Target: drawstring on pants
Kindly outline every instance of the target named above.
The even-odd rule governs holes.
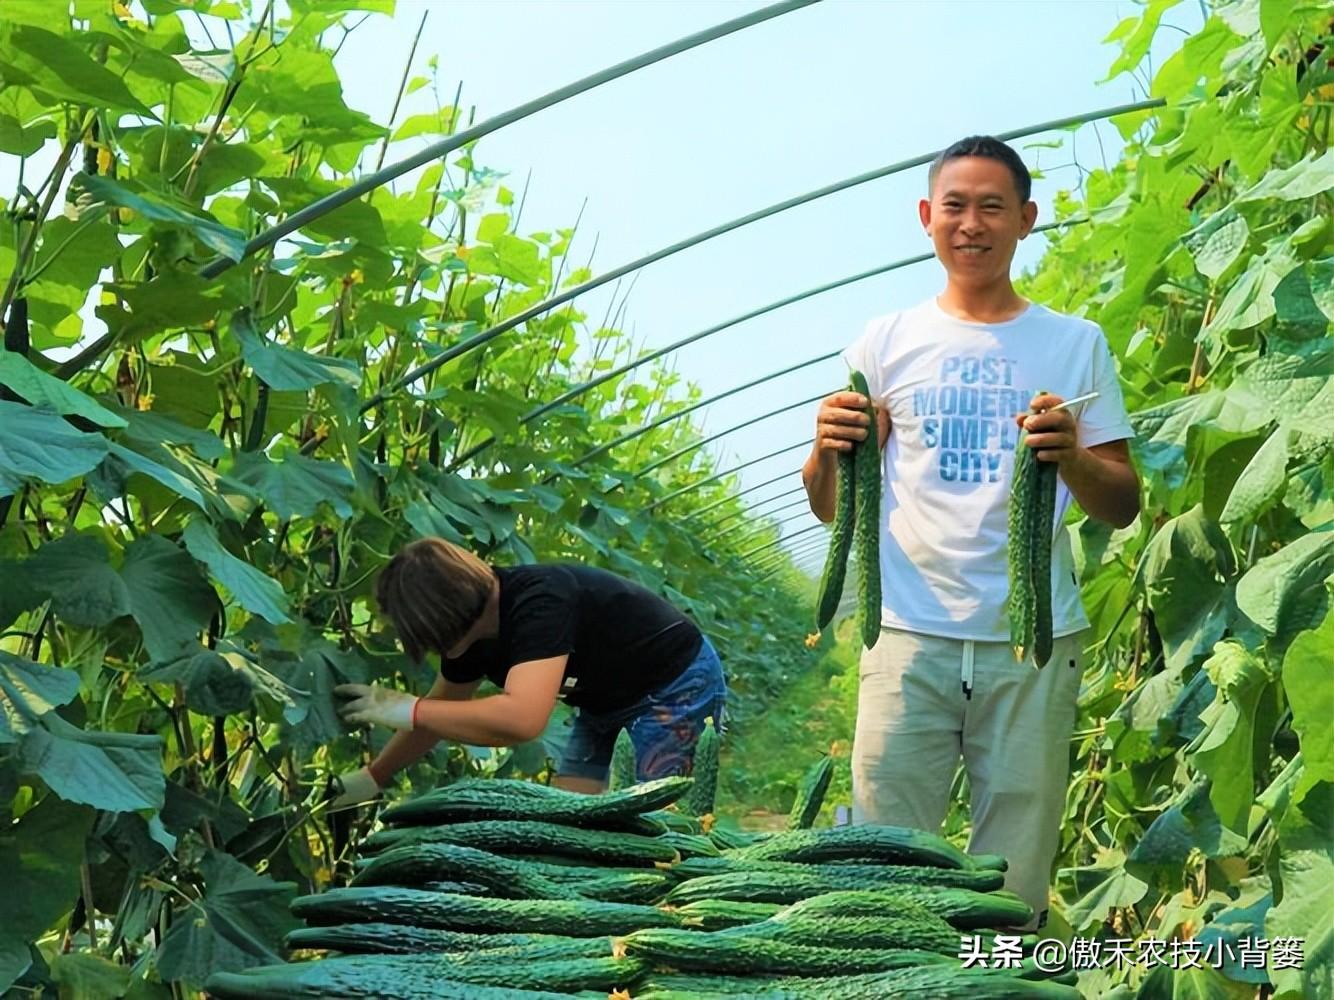
[[[961,688],[966,700],[970,700],[973,689],[975,646],[973,640],[964,640],[962,656],[961,677]]]

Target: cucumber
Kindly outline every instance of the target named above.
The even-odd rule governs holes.
[[[743,897],[778,902],[792,902],[825,892],[854,889],[890,889],[903,883],[959,887],[984,892],[1004,887],[1004,875],[997,869],[949,869],[926,866],[856,863],[805,864],[797,862],[746,859],[730,854],[719,858],[686,858],[671,867],[669,874],[680,880],[679,887],[698,879],[702,883],[680,894],[685,901],[695,898],[732,898],[727,895],[738,885],[754,894]],[[740,876],[726,881],[713,882],[715,876]]]
[[[680,907],[675,911],[683,926],[709,931],[758,923],[776,915],[782,909],[778,904],[706,899],[702,899]]]
[[[724,931],[708,932],[674,929],[644,929],[627,935],[618,941],[627,954],[681,971],[707,971],[731,973],[784,973],[792,975],[835,975],[846,972],[867,972],[918,966],[935,961],[957,965],[958,960],[931,952],[908,949],[846,949],[794,944],[784,941]]]
[[[890,893],[916,894],[936,898],[948,899],[961,908],[983,905],[976,897],[989,901],[991,894],[949,886],[948,880],[933,885],[920,877],[921,873],[938,873],[946,877],[955,870],[904,867],[893,867],[900,879],[874,882],[859,874],[845,874],[835,871],[816,871],[817,866],[792,866],[810,871],[786,871],[744,870],[689,880],[678,884],[667,893],[662,902],[673,905],[684,905],[704,899],[709,899],[790,904],[834,892],[875,890]],[[997,888],[1004,880],[998,873],[990,873],[987,885],[994,879]],[[932,891],[948,889],[955,895]]]
[[[975,869],[975,863],[969,856],[942,837],[919,830],[894,826],[866,824],[821,830],[797,830],[780,833],[765,841],[738,851],[736,856],[749,859],[797,861],[825,861],[841,858],[863,858],[903,864],[929,865],[942,868]]]
[[[368,852],[383,851],[403,846],[443,842],[509,854],[551,854],[567,856],[587,862],[651,865],[657,862],[674,862],[680,857],[676,849],[654,837],[614,831],[591,830],[548,822],[495,820],[379,830],[366,839],[362,845]]]
[[[557,1000],[566,995],[561,992],[535,991],[505,986],[495,988],[449,977],[451,967],[446,960],[416,956],[356,956],[316,961],[254,967],[238,973],[219,972],[209,976],[204,985],[205,992],[215,1000],[322,1000],[331,997],[372,1000]]]
[[[984,893],[950,887],[902,885],[882,890],[854,890],[825,893],[793,904],[783,912],[789,918],[806,915],[840,917],[892,914],[910,901],[921,905],[959,929],[1021,926],[1033,918],[1033,912],[1030,906],[1018,896],[1006,890]]]
[[[318,924],[371,921],[475,932],[497,931],[557,934],[581,937],[626,933],[639,928],[680,926],[678,917],[656,907],[591,900],[516,900],[479,898],[396,887],[352,887],[326,890],[322,893],[297,897],[290,906],[293,914],[309,923]]]
[[[816,631],[821,631],[833,620],[843,594],[847,563],[853,541],[855,502],[854,450],[837,453],[835,510],[830,540],[817,601]],[[856,388],[850,381],[849,388]],[[875,433],[873,424],[871,433]]]
[[[351,884],[355,886],[387,885],[419,886],[423,881],[438,878],[462,878],[481,883],[494,895],[507,898],[558,899],[576,899],[581,895],[575,889],[561,885],[536,872],[530,864],[474,848],[447,842],[428,842],[401,846],[388,850],[372,858],[357,872]]]
[[[721,851],[707,835],[669,832],[660,835],[654,839],[660,843],[671,847],[677,851],[682,858],[695,857],[721,857]]]
[[[813,766],[806,773],[801,780],[796,798],[790,812],[786,828],[790,830],[811,828],[820,811],[833,774],[833,760],[829,755],[825,755]]]
[[[681,808],[687,813],[699,817],[712,814],[715,807],[719,768],[720,737],[714,725],[714,721],[711,717],[706,720],[695,746],[692,767],[693,786],[680,801]]]
[[[881,635],[882,609],[879,556],[880,536],[881,458],[874,407],[868,402],[865,412],[869,418],[869,432],[866,439],[856,444],[853,453],[855,488],[855,523],[853,545],[860,569],[858,602],[862,643],[867,649],[873,648]],[[869,389],[864,375],[854,369],[852,376],[854,390],[870,398]]]
[[[735,928],[731,933],[765,937],[799,944],[841,948],[872,949],[917,949],[957,957],[961,946],[961,932],[919,903],[903,898],[893,910],[870,915],[839,915],[786,910],[765,921]]]
[[[636,753],[633,741],[628,730],[623,727],[618,734],[614,746],[609,768],[607,790],[615,791],[632,786],[637,782],[637,770]]]
[[[492,819],[535,820],[590,827],[616,823],[642,823],[640,814],[664,808],[685,795],[693,785],[693,780],[685,776],[670,776],[612,792],[588,795],[522,782],[508,782],[497,791],[486,786],[501,783],[498,779],[461,782],[390,807],[382,815],[387,823],[403,826],[412,826]]]
[[[598,938],[572,939],[556,935],[507,933],[481,934],[378,922],[370,922],[297,928],[287,933],[285,940],[288,949],[318,949],[353,953],[409,954],[426,953],[461,953],[542,945],[554,942],[568,944],[574,941],[596,943]]]

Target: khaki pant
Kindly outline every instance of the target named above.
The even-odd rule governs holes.
[[[1069,776],[1069,746],[1084,663],[1084,633],[1056,638],[1050,662],[1039,672],[1030,662],[1016,663],[1010,644],[950,639],[885,628],[873,649],[863,651],[860,668],[859,702],[852,759],[853,821],[897,825],[938,832],[948,809],[950,787],[961,755],[969,778],[972,830],[969,852],[1002,854],[1009,860],[1005,886],[1029,903],[1037,915],[1028,930],[1045,922],[1052,863],[1057,850]]]

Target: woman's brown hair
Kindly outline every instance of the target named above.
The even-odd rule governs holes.
[[[437,537],[426,537],[402,547],[381,573],[376,583],[375,598],[380,609],[392,621],[407,654],[414,662],[421,662],[428,652],[435,651],[442,655],[459,642],[482,614],[496,578],[492,568],[471,552]]]

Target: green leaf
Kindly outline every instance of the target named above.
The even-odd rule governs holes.
[[[288,911],[297,886],[260,875],[223,852],[208,850],[201,866],[207,889],[197,905],[178,913],[157,952],[157,970],[164,980],[182,980],[190,984],[200,984],[214,971],[237,971],[257,965],[281,963],[284,935],[299,924]]]
[[[265,341],[255,332],[246,309],[233,314],[231,328],[240,343],[243,357],[259,377],[275,390],[305,390],[326,383],[357,389],[361,383],[361,373],[356,364],[349,360],[311,354]]]
[[[187,707],[198,714],[210,716],[223,716],[243,711],[251,707],[255,685],[242,665],[244,661],[240,657],[228,658],[213,650],[197,647],[195,652],[178,658],[169,663],[160,664],[138,671],[138,679],[147,683],[181,683],[185,689]]]
[[[1252,257],[1245,270],[1229,288],[1207,328],[1208,335],[1217,335],[1228,331],[1249,329],[1272,317],[1276,310],[1274,294],[1284,278],[1300,264],[1287,241],[1279,240],[1272,244],[1264,254]]]
[[[1289,457],[1288,448],[1290,433],[1287,428],[1281,427],[1272,433],[1255,453],[1233,485],[1219,518],[1220,524],[1235,538],[1243,528],[1250,526],[1255,520],[1281,498],[1287,485],[1286,470]]]
[[[58,714],[50,712],[25,735],[19,747],[19,766],[22,773],[38,775],[60,798],[114,812],[161,808],[165,782],[162,759],[162,740],[158,736],[81,730],[64,721]]]
[[[1259,13],[1260,25],[1267,49],[1272,50],[1288,26],[1294,10],[1293,0],[1259,0]]]
[[[1176,871],[1185,863],[1193,850],[1198,849],[1209,859],[1243,855],[1247,849],[1246,838],[1230,831],[1221,824],[1210,799],[1208,779],[1197,778],[1179,794],[1173,805],[1154,820],[1128,858],[1127,865],[1130,870],[1140,873],[1141,867],[1162,867]]]
[[[1324,618],[1330,605],[1329,595],[1324,583],[1334,572],[1334,531],[1324,530],[1302,536],[1273,554],[1258,561],[1239,581],[1236,588],[1236,603],[1241,612],[1272,637],[1270,644],[1274,651],[1282,653],[1299,632],[1316,627]]]
[[[0,114],[0,152],[22,157],[30,156],[41,148],[47,141],[56,137],[57,133],[55,123],[45,118],[25,127],[18,119],[6,114]]]
[[[498,238],[508,232],[511,217],[506,213],[491,213],[482,217],[478,225],[476,233],[476,241],[484,243],[495,243]]]
[[[130,984],[131,970],[128,966],[119,965],[97,955],[84,952],[71,952],[57,955],[51,963],[52,980],[60,987],[60,1000],[120,1000],[125,996]]]
[[[274,624],[280,624],[291,621],[287,614],[287,597],[278,582],[230,553],[222,545],[212,527],[197,517],[186,526],[183,539],[190,554],[207,565],[213,577],[227,589],[242,607]]]
[[[1229,544],[1218,527],[1205,517],[1202,507],[1198,505],[1164,525],[1150,541],[1145,557],[1144,570],[1145,591],[1164,645],[1167,666],[1171,669],[1180,669],[1189,665],[1221,638],[1228,623],[1229,589],[1227,582],[1232,570]]]
[[[1107,919],[1111,910],[1133,906],[1143,898],[1149,885],[1123,869],[1121,852],[1116,852],[1097,866],[1061,870],[1058,877],[1064,882],[1068,881],[1080,898],[1066,909],[1064,916],[1073,930],[1077,933],[1095,924],[1100,924]]]
[[[1214,683],[1217,693],[1216,700],[1202,716],[1206,729],[1190,758],[1196,768],[1211,779],[1210,797],[1220,821],[1234,831],[1245,833],[1255,787],[1254,763],[1256,738],[1263,738],[1267,747],[1270,734],[1257,735],[1256,728],[1259,702],[1273,680],[1262,661],[1236,642],[1219,642],[1202,668]]]
[[[0,991],[6,991],[28,967],[26,942],[34,942],[54,926],[72,907],[80,891],[80,866],[85,859],[85,843],[96,814],[94,810],[47,794],[12,826],[0,829],[0,867],[7,875],[5,906],[0,907],[0,942],[25,942],[22,959],[15,963],[7,950],[0,960]]]
[[[24,482],[31,479],[58,484],[85,474],[100,463],[107,453],[109,443],[101,434],[78,432],[57,414],[7,401],[0,401],[0,497],[13,495],[21,489]]]
[[[120,478],[136,473],[145,475],[161,484],[174,494],[190,501],[203,512],[210,509],[204,493],[189,478],[177,471],[118,444],[111,443],[108,462],[119,463],[124,469],[102,470],[108,474],[120,473]]]
[[[78,675],[72,671],[36,663],[0,649],[0,691],[3,695],[3,713],[0,717],[0,744],[14,743],[16,737],[29,731],[42,716],[60,706],[71,702],[78,696],[80,684]]]
[[[1236,905],[1214,915],[1196,937],[1201,949],[1208,953],[1212,949],[1221,957],[1220,970],[1229,980],[1258,984],[1268,982],[1268,977],[1263,970],[1251,967],[1250,963],[1243,965],[1237,957],[1236,950],[1242,938],[1256,939],[1264,937],[1264,920],[1273,903],[1272,893],[1266,892],[1255,901],[1246,905]]]
[[[356,485],[351,473],[339,463],[312,459],[293,452],[274,461],[261,454],[249,453],[240,457],[233,471],[239,480],[254,488],[270,508],[281,518],[313,517],[321,503],[327,503],[339,517],[350,518],[354,512],[350,502]]]
[[[154,661],[174,659],[197,642],[200,634],[220,608],[217,596],[188,553],[166,538],[158,535],[147,535],[134,540],[126,550],[121,575],[127,590],[130,612],[139,624],[148,653]]]
[[[1121,54],[1113,64],[1103,82],[1135,68],[1147,53],[1162,17],[1170,9],[1182,0],[1150,0],[1140,18],[1126,18],[1104,41],[1122,41]]]
[[[1183,237],[1183,241],[1192,254],[1198,271],[1212,281],[1216,281],[1237,259],[1245,248],[1250,232],[1246,220],[1234,209],[1230,207],[1211,216],[1202,224]]]
[[[246,237],[241,231],[225,226],[208,214],[193,208],[185,203],[173,204],[167,195],[146,190],[140,186],[102,176],[80,175],[75,182],[100,201],[130,209],[147,219],[183,228],[208,247],[234,261],[238,261],[245,255]]]
[[[1334,647],[1334,612],[1329,612],[1318,628],[1300,632],[1290,645],[1283,659],[1282,681],[1293,716],[1293,727],[1298,734],[1302,755],[1308,775],[1315,780],[1334,782],[1334,728],[1329,723],[1334,717],[1334,685],[1331,681],[1330,666],[1330,652]]]
[[[1276,997],[1329,1000],[1334,992],[1334,908],[1329,907],[1329,891],[1334,882],[1334,784],[1323,780],[1309,787],[1304,797],[1287,810],[1279,827],[1279,870],[1283,896],[1265,918],[1265,932],[1271,938],[1298,938],[1304,941],[1304,960],[1299,968],[1276,969],[1271,948],[1269,969]]]
[[[66,101],[90,107],[130,111],[148,118],[156,118],[153,112],[134,98],[119,77],[95,61],[80,49],[58,35],[32,25],[0,24],[0,73],[8,84],[24,84],[55,102]]]
[[[1234,204],[1260,200],[1274,199],[1285,201],[1311,198],[1334,187],[1334,147],[1318,155],[1313,152],[1289,167],[1270,170],[1262,179],[1235,199]]]
[[[131,612],[129,594],[124,582],[109,561],[105,546],[97,538],[86,535],[70,534],[43,545],[31,559],[29,566],[34,577],[51,597],[53,609],[63,619],[73,624],[87,626],[103,626]]]
[[[1334,323],[1334,256],[1311,261],[1309,281],[1312,297],[1321,311],[1330,321]]]

